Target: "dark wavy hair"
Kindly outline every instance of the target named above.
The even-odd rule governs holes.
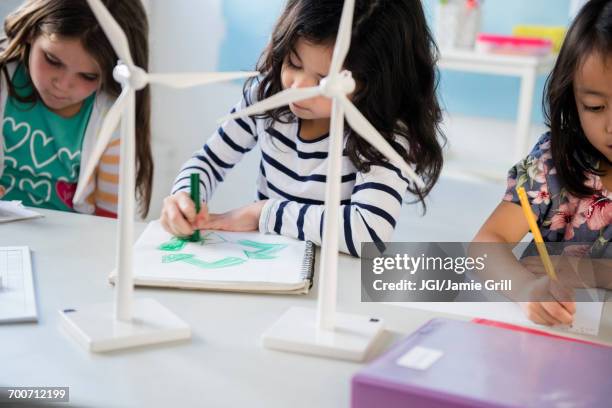
[[[408,163],[412,163],[427,185],[423,190],[412,184],[407,188],[424,204],[424,198],[431,190],[439,177],[443,163],[442,144],[446,140],[440,128],[442,116],[436,93],[439,77],[435,66],[438,51],[427,23],[420,0],[356,0],[351,46],[344,67],[351,71],[358,85],[351,101]],[[317,45],[333,45],[336,38],[344,1],[340,0],[288,0],[284,10],[277,22],[268,45],[260,57],[256,69],[262,73],[256,98],[262,100],[282,91],[281,70],[284,62],[300,38]],[[385,158],[373,147],[347,126],[348,139],[346,150],[353,164],[361,171],[369,171],[370,166],[386,162]],[[262,114],[273,121],[286,122],[295,119],[287,106]],[[245,96],[253,85],[253,79],[245,84]],[[397,140],[404,139],[407,151]]]
[[[118,58],[91,10],[86,0],[27,0],[16,10],[7,16],[4,25],[5,36],[2,40],[0,55],[0,74],[5,76],[9,95],[27,103],[34,103],[40,98],[35,89],[33,94],[21,97],[17,94],[9,77],[7,64],[13,62],[23,63],[27,71],[30,52],[30,43],[42,34],[50,35],[54,34],[70,38],[78,38],[87,52],[93,57],[102,69],[100,89],[116,98],[121,93],[121,87],[113,78],[113,71]],[[140,206],[140,213],[144,217],[148,214],[151,198],[153,171],[153,161],[150,143],[150,91],[148,87],[136,93],[136,191]],[[146,70],[149,62],[148,31],[148,20],[144,9],[140,0],[101,0],[125,32],[135,64]]]
[[[581,125],[574,93],[574,80],[576,73],[589,55],[595,52],[605,55],[612,55],[612,0],[590,0],[581,10],[569,29],[554,68],[547,80],[545,93],[544,108],[546,123],[550,130],[553,161],[563,187],[570,193],[578,197],[586,197],[597,193],[585,184],[589,173],[603,175],[596,167],[597,161],[608,161],[587,139]]]

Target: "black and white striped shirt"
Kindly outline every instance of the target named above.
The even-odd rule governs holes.
[[[305,140],[300,137],[300,120],[287,124],[275,123],[270,127],[270,121],[265,119],[246,118],[228,121],[222,125],[193,157],[185,163],[175,181],[172,193],[190,190],[190,173],[200,172],[202,200],[209,201],[217,185],[224,180],[225,175],[242,159],[243,155],[259,144],[262,156],[257,177],[257,194],[259,200],[267,200],[260,217],[259,228],[261,233],[280,234],[302,240],[309,240],[320,246],[322,233],[329,139],[327,135],[315,140]],[[390,164],[372,165],[367,173],[357,171],[348,156],[344,155],[342,159],[342,172],[339,250],[359,257],[362,242],[381,242],[390,241],[399,216],[402,203],[409,181],[399,170]],[[244,98],[232,111],[243,109],[247,104]]]

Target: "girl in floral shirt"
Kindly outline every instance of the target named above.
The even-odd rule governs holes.
[[[545,242],[574,243],[570,246],[573,256],[587,256],[600,259],[592,263],[595,267],[595,282],[598,286],[611,287],[612,269],[608,260],[604,259],[612,233],[612,121],[612,0],[591,0],[582,10],[570,28],[553,71],[547,82],[545,113],[549,132],[542,136],[530,154],[510,170],[506,195],[475,237],[476,242],[518,243],[530,231],[515,189],[524,186]],[[532,301],[521,304],[527,316],[536,323],[551,325],[572,323],[576,303],[563,300],[556,301]],[[528,286],[536,287],[539,273],[543,270],[538,257],[529,257],[516,264],[516,279]]]

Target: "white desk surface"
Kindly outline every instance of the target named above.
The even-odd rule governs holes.
[[[113,289],[107,282],[108,272],[114,267],[115,239],[115,220],[43,210],[45,218],[0,226],[0,246],[25,245],[31,247],[39,310],[39,324],[0,325],[0,386],[70,386],[70,406],[115,407],[185,407],[196,406],[219,407],[348,407],[350,402],[350,381],[353,374],[361,368],[360,364],[266,350],[259,345],[259,335],[289,307],[295,305],[315,308],[317,285],[308,296],[279,296],[171,290],[137,289],[136,296],[156,298],[191,325],[194,336],[190,342],[104,354],[89,354],[64,333],[60,326],[58,309],[113,300]],[[383,318],[387,322],[386,347],[435,316],[431,313],[381,304],[360,304],[360,281],[359,260],[342,255],[339,273],[339,311],[349,311]],[[612,344],[612,311],[608,306],[600,336]],[[141,233],[145,224],[138,224],[136,230]],[[417,226],[414,237],[419,235]]]

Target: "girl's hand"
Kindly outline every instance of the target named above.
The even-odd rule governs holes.
[[[262,209],[266,202],[265,200],[261,200],[237,209],[232,210],[228,212],[220,214],[211,214],[205,219],[200,219],[197,225],[201,229],[207,229],[229,231],[240,232],[257,231],[259,228],[259,221]]]
[[[195,205],[191,199],[190,195],[185,192],[179,192],[174,195],[165,197],[160,219],[161,224],[166,231],[178,237],[187,237],[193,234],[196,228],[208,219],[209,215],[206,203],[202,203],[200,212],[196,215]]]
[[[575,301],[570,301],[573,297],[573,290],[562,286],[556,282],[551,281],[547,276],[536,279],[527,291],[528,295],[528,299],[535,299],[532,301],[519,303],[526,316],[535,323],[549,326],[564,325],[569,325],[573,323],[576,306]]]
[[[520,305],[526,316],[533,322],[539,324],[548,326],[569,325],[573,323],[575,311],[575,302],[521,302]]]

